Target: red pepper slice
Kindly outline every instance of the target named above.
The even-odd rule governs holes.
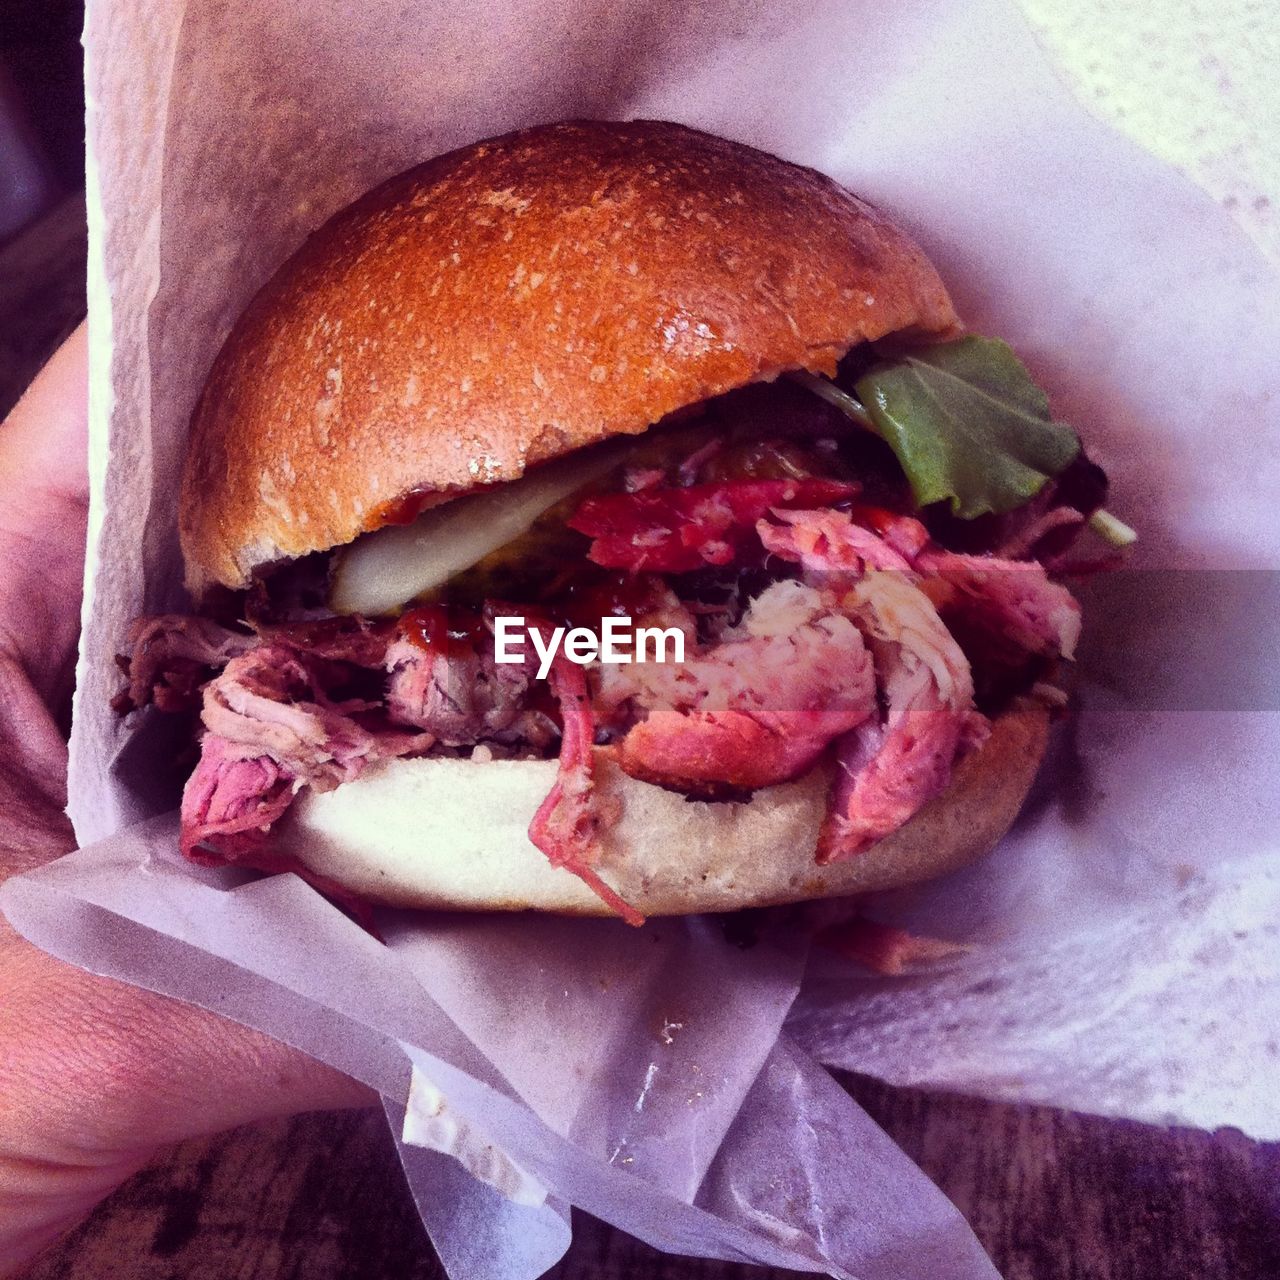
[[[859,485],[820,478],[730,481],[679,488],[651,489],[633,493],[615,493],[586,498],[568,522],[569,527],[594,539],[588,557],[606,568],[677,573],[734,562],[745,541],[753,535],[755,523],[773,508],[824,508],[857,495]]]

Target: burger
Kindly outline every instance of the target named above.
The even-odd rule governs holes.
[[[385,182],[319,228],[259,291],[219,352],[194,412],[181,495],[180,535],[194,612],[137,622],[116,707],[192,716],[192,768],[181,799],[181,851],[197,861],[297,872],[343,903],[646,916],[743,908],[862,893],[942,874],[988,850],[1010,826],[1036,773],[1080,629],[1080,608],[1061,579],[1099,564],[1074,548],[1083,535],[1120,547],[1133,533],[1105,511],[1106,478],[1006,344],[965,332],[934,266],[888,217],[820,173],[674,123],[567,122],[510,133],[445,154]]]

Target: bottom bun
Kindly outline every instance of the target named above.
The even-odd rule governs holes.
[[[645,916],[725,911],[865,892],[917,882],[959,868],[990,849],[1012,825],[1047,746],[1048,718],[1043,706],[1023,701],[996,719],[988,743],[960,763],[946,792],[924,806],[905,826],[854,858],[823,867],[814,863],[817,834],[824,815],[830,769],[816,769],[797,781],[760,790],[747,802],[696,802],[623,774],[604,750],[596,750],[598,792],[621,803],[621,818],[605,838],[598,871],[621,896]],[[556,779],[556,761],[472,761],[451,758],[386,761],[332,792],[300,796],[278,831],[285,850],[305,866],[372,901],[400,906],[487,910],[530,909],[584,915],[609,915],[608,907],[571,871],[553,867],[527,837],[527,826]]]

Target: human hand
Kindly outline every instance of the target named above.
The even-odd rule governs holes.
[[[0,918],[0,1276],[10,1273],[89,1212],[98,1201],[149,1160],[160,1146],[264,1118],[307,1110],[370,1105],[374,1099],[366,1088],[285,1045],[199,1009],[75,969],[30,946]],[[0,880],[58,857],[75,846],[63,809],[66,801],[66,746],[55,719],[70,690],[79,617],[87,506],[86,447],[87,349],[83,325],[57,353],[0,429]]]

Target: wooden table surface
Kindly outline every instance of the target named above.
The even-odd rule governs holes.
[[[1206,1134],[900,1089],[853,1077],[847,1082],[858,1099],[964,1212],[1007,1280],[1275,1280],[1280,1276],[1280,1144],[1255,1144],[1234,1131]],[[27,1272],[23,1280],[427,1280],[444,1274],[418,1221],[380,1112],[335,1116],[304,1116],[182,1146],[135,1177],[86,1223]],[[666,1256],[579,1214],[570,1253],[550,1274],[557,1280],[768,1280],[799,1274]]]

